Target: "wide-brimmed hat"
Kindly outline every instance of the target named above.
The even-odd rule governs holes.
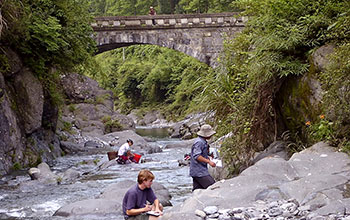
[[[205,125],[202,125],[200,129],[197,133],[198,136],[199,134],[199,136],[207,138],[210,137],[216,133],[212,127],[208,124],[203,124]]]

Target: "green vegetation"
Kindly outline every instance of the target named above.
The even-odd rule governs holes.
[[[232,0],[90,0],[89,5],[89,11],[95,16],[117,16],[144,15],[148,15],[149,7],[152,6],[157,10],[157,14],[172,14],[195,13],[209,13],[224,12],[228,12],[232,11],[235,7]]]
[[[118,120],[119,119],[113,119],[109,116],[105,116],[100,120],[104,123],[105,127],[105,133],[110,133],[116,131],[121,131],[123,127],[122,126]]]
[[[334,0],[319,1],[315,0],[241,0],[234,1],[196,0],[174,1],[159,1],[151,3],[161,13],[174,13],[221,12],[236,9],[243,11],[241,15],[249,17],[245,30],[234,38],[227,36],[224,51],[220,60],[222,67],[213,70],[186,57],[165,49],[149,46],[135,46],[117,50],[99,55],[95,62],[100,64],[100,70],[89,73],[106,88],[112,89],[119,99],[117,107],[127,112],[135,108],[151,108],[155,106],[177,119],[189,112],[197,109],[215,112],[218,135],[223,135],[232,132],[233,136],[224,141],[223,150],[226,162],[231,165],[233,174],[248,165],[248,161],[253,156],[254,152],[262,150],[274,140],[286,138],[282,134],[287,134],[290,151],[298,151],[318,141],[327,141],[332,144],[342,147],[345,152],[349,147],[349,119],[350,114],[349,91],[350,86],[348,57],[350,52],[350,15],[349,10],[350,2]],[[334,44],[337,49],[330,59],[331,63],[325,71],[317,72],[310,60],[310,56],[316,49],[327,44]],[[321,82],[325,94],[321,103],[314,105],[307,98],[310,94],[310,86],[306,83],[295,83],[305,74]],[[294,102],[293,105],[300,104],[300,109],[295,109],[286,98],[290,94],[300,97],[300,103]],[[145,3],[144,12],[134,7],[133,14],[145,14],[146,1],[135,1],[133,5]],[[112,9],[113,1],[107,1],[105,13],[115,15]],[[129,15],[119,10],[117,15]],[[307,119],[311,120],[311,126],[306,126]],[[321,113],[326,115],[323,119],[318,117]]]
[[[309,70],[309,55],[320,46],[329,43],[334,43],[340,46],[339,52],[341,55],[334,59],[335,66],[324,73],[327,80],[321,82],[334,91],[325,96],[331,96],[322,108],[328,109],[335,106],[344,114],[349,107],[348,99],[342,99],[344,103],[337,103],[339,99],[335,98],[344,84],[344,77],[349,75],[348,59],[349,21],[350,16],[349,11],[350,2],[328,0],[322,1],[298,0],[238,0],[235,5],[245,10],[243,14],[250,16],[244,31],[233,40],[227,39],[223,61],[226,69],[220,70],[203,81],[209,86],[204,94],[200,99],[209,105],[209,109],[216,110],[220,135],[232,130],[234,135],[228,140],[223,149],[226,154],[226,161],[234,167],[244,166],[247,158],[251,156],[253,151],[262,150],[261,146],[271,143],[278,135],[276,121],[281,119],[277,116],[279,111],[275,98],[278,94],[285,80],[306,74]],[[311,131],[305,134],[293,134],[294,137],[306,134],[306,140],[310,144],[320,140],[326,141],[335,137],[332,121],[322,119],[313,125]],[[342,118],[348,118],[349,114],[345,114]],[[295,124],[305,124],[302,120]],[[341,51],[344,46],[347,50]],[[334,78],[337,72],[339,77]],[[235,165],[241,161],[241,165]],[[342,104],[342,109],[338,107]]]
[[[197,83],[198,79],[208,74],[209,68],[206,64],[201,63],[193,58],[178,52],[164,48],[149,45],[145,46],[132,46],[111,51],[96,56],[96,63],[99,63],[99,69],[95,69],[88,74],[97,80],[104,88],[111,89],[118,98],[117,107],[124,112],[128,112],[133,109],[148,106],[159,108],[163,106],[164,111],[170,112],[173,117],[181,115],[190,107],[191,100],[202,91],[203,85]]]
[[[77,110],[77,108],[75,104],[69,104],[68,106],[68,110],[73,113]]]
[[[60,1],[46,0],[32,0],[14,1],[4,0],[2,4],[3,17],[7,24],[5,29],[2,34],[1,41],[10,42],[10,47],[16,51],[20,52],[25,64],[31,68],[37,74],[43,76],[49,74],[49,70],[53,67],[64,70],[72,70],[76,64],[83,63],[90,55],[94,51],[95,43],[91,37],[92,31],[90,24],[92,18],[87,9],[86,1],[82,0],[78,1],[64,0]]]
[[[21,170],[22,168],[21,164],[17,162],[16,161],[13,165],[13,170]]]
[[[96,158],[98,159],[94,159],[93,162],[96,166],[100,161],[100,159]]]
[[[73,129],[72,130],[73,124],[69,122],[63,121],[62,124],[63,122],[63,126],[62,131],[65,131],[71,134],[74,134],[74,130]]]
[[[345,152],[350,152],[350,68],[349,64],[350,50],[350,2],[346,0],[171,0],[59,0],[4,0],[1,4],[0,32],[1,36],[0,53],[0,73],[6,73],[10,68],[8,58],[5,53],[7,45],[20,54],[23,61],[44,83],[45,90],[49,92],[54,104],[59,105],[64,102],[57,87],[60,74],[75,70],[83,72],[97,80],[104,88],[112,90],[117,98],[116,107],[126,113],[135,108],[158,108],[171,118],[179,119],[191,111],[197,110],[215,112],[218,135],[222,135],[232,132],[232,136],[226,139],[222,148],[226,162],[231,168],[231,173],[237,173],[248,164],[255,151],[261,151],[274,140],[285,138],[282,135],[288,133],[290,150],[295,151],[321,140],[339,146]],[[222,66],[214,70],[192,58],[178,52],[155,46],[133,46],[103,53],[93,58],[91,56],[95,49],[90,23],[93,15],[145,15],[152,4],[159,14],[172,13],[205,13],[231,11],[238,8],[249,19],[243,32],[234,36],[227,36],[224,51],[220,60]],[[312,76],[321,83],[324,94],[322,101],[319,105],[314,105],[306,98],[301,98],[300,107],[305,115],[298,114],[290,105],[281,105],[287,102],[286,93],[306,97],[311,92],[308,83],[293,85],[299,78],[308,75]],[[310,55],[322,45],[335,45],[334,53],[329,57],[330,63],[324,70],[318,72],[310,61]],[[103,118],[107,133],[122,126],[119,122],[110,118]],[[98,97],[93,103],[103,103],[107,97]],[[70,132],[72,125],[64,122],[64,129]],[[34,163],[39,161],[37,157],[29,155]],[[11,103],[12,109],[17,110],[16,103]],[[75,108],[70,105],[69,110],[74,113]]]

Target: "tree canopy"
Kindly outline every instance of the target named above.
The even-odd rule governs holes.
[[[93,15],[98,16],[116,16],[139,15],[147,15],[150,5],[156,8],[157,14],[172,14],[195,13],[205,13],[228,12],[234,10],[234,5],[232,4],[233,0],[90,0],[90,11]]]
[[[92,20],[92,16],[88,13],[86,0],[62,0],[58,1],[52,0],[3,0],[1,6],[3,20],[6,24],[6,28],[3,32],[1,38],[2,45],[9,45],[23,56],[25,63],[37,73],[44,74],[51,67],[67,70],[75,68],[74,66],[85,61],[95,51],[95,43],[91,37],[93,32],[90,24]]]

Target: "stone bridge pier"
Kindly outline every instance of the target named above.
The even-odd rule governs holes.
[[[172,15],[138,16],[97,17],[92,25],[96,34],[94,37],[98,46],[98,53],[126,46],[138,44],[150,44],[170,48],[182,52],[199,60],[213,67],[218,65],[217,59],[223,49],[223,43],[226,36],[232,37],[244,27],[243,18],[235,18],[236,13],[221,13],[219,14],[194,14]]]

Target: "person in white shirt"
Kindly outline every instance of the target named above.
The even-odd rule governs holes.
[[[117,158],[118,163],[123,164],[124,164],[131,160],[131,162],[134,155],[130,150],[130,148],[133,144],[133,141],[130,139],[129,139],[119,148],[118,153],[118,160]]]

